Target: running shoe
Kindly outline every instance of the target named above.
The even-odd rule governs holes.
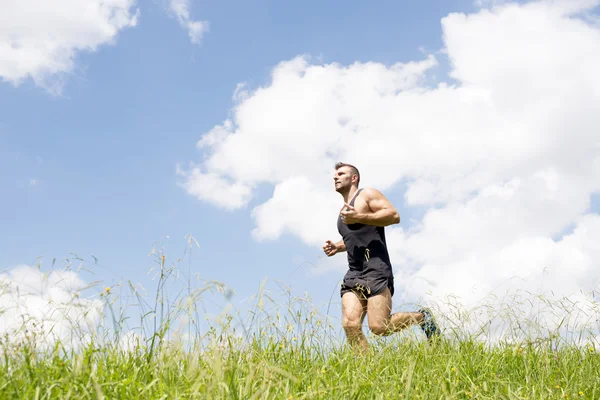
[[[430,309],[424,307],[417,311],[423,315],[423,320],[420,324],[421,328],[425,334],[428,340],[430,340],[434,337],[439,337],[440,333],[439,327],[437,325]]]

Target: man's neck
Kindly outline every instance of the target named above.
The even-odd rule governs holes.
[[[355,186],[351,186],[348,192],[344,194],[343,193],[344,202],[349,204],[349,203],[354,196],[358,190],[359,189]]]

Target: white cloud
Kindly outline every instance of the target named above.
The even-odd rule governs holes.
[[[170,0],[169,9],[171,13],[178,21],[182,28],[186,29],[191,42],[199,45],[204,35],[209,29],[209,25],[208,21],[197,21],[191,20],[189,10],[190,0]]]
[[[300,237],[305,242],[312,245],[317,245],[321,243],[324,237],[332,237],[335,233],[336,211],[339,207],[338,203],[330,196],[319,190],[304,175],[296,178],[291,177],[276,186],[272,198],[252,211],[258,226],[252,233],[257,240],[276,239],[285,231]],[[306,218],[307,210],[315,214],[312,218]],[[315,220],[322,222],[314,225]],[[320,207],[313,207],[316,203]]]
[[[136,0],[56,0],[52,1],[36,0],[9,0],[3,2],[0,17],[0,78],[17,86],[29,77],[37,84],[55,94],[61,94],[66,74],[73,73],[77,53],[83,51],[94,51],[101,45],[113,42],[118,33],[126,27],[135,26],[137,19],[137,13],[133,8]]]
[[[216,206],[227,209],[235,209],[244,205],[250,200],[252,187],[246,184],[237,182],[233,183],[217,174],[211,172],[207,173],[202,172],[199,167],[194,167],[190,170],[186,171],[178,168],[177,173],[185,179],[181,184],[187,192]]]
[[[252,235],[258,239],[276,239],[287,231],[311,245],[330,239],[340,198],[332,186],[332,165],[339,160],[355,163],[361,170],[361,183],[386,191],[402,182],[406,185],[405,206],[427,208],[423,218],[408,229],[405,224],[388,231],[400,301],[437,300],[456,294],[464,307],[474,307],[493,293],[551,291],[556,301],[581,290],[587,292],[600,282],[600,276],[592,267],[600,264],[600,254],[594,244],[600,241],[599,215],[590,213],[590,196],[600,191],[600,137],[598,133],[600,99],[600,28],[575,16],[587,12],[600,1],[545,1],[524,4],[506,3],[468,15],[453,13],[442,20],[445,51],[452,65],[451,76],[456,82],[429,86],[429,73],[438,66],[435,58],[390,66],[374,63],[312,65],[307,57],[298,57],[275,66],[271,83],[252,92],[245,90],[230,119],[204,135],[199,144],[206,157],[198,169],[223,185],[218,193],[234,196],[220,201],[228,209],[244,207],[251,198],[252,189],[261,182],[275,185],[274,196],[253,210],[256,226]],[[185,189],[210,202],[214,195],[201,189],[191,173]],[[232,188],[239,186],[249,189],[239,197]]]
[[[60,341],[64,347],[75,347],[89,343],[99,324],[103,308],[102,301],[81,298],[79,292],[87,286],[73,271],[53,271],[47,274],[29,266],[21,265],[0,274],[0,334],[7,337],[10,343],[16,344],[32,340],[39,349],[50,348],[55,341]]]
[[[411,249],[411,245],[422,240],[422,244],[428,241],[427,233],[405,238],[396,242],[401,246],[395,250],[409,258],[415,256],[431,260],[420,262],[413,272],[402,271],[396,275],[397,288],[403,300],[422,298],[435,303],[446,319],[446,326],[453,326],[459,310],[464,316],[467,309],[470,317],[461,319],[460,331],[476,332],[491,324],[496,330],[490,330],[488,339],[499,339],[501,333],[509,332],[515,338],[522,338],[533,333],[547,337],[557,329],[573,340],[581,341],[599,333],[600,304],[590,291],[598,288],[600,276],[597,266],[600,259],[600,215],[587,215],[578,219],[574,232],[564,236],[558,241],[539,235],[516,234],[514,239],[508,243],[501,241],[496,245],[479,247],[479,243],[473,242],[471,249],[437,262],[426,255],[440,240],[431,239],[427,250],[417,244],[418,250]],[[459,236],[463,233],[459,227],[453,234]]]

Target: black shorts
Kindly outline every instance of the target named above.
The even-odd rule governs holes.
[[[359,298],[365,300],[371,297],[382,293],[386,288],[390,290],[390,295],[394,295],[394,285],[393,278],[384,277],[373,279],[357,277],[350,277],[346,276],[342,283],[340,292],[341,296],[349,292],[354,292]]]

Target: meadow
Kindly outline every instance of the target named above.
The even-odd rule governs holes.
[[[589,324],[577,331],[565,321],[554,330],[522,328],[542,320],[520,321],[518,336],[504,332],[491,341],[485,331],[475,335],[460,328],[473,322],[461,323],[459,314],[453,315],[452,323],[441,321],[445,332],[439,339],[429,342],[416,330],[382,339],[369,335],[371,347],[367,353],[357,354],[344,344],[340,321],[319,312],[308,297],[294,297],[287,293],[287,301],[276,300],[264,286],[259,289],[247,315],[228,308],[212,319],[203,318],[206,312],[203,297],[216,293],[226,297],[230,294],[224,285],[213,281],[192,289],[188,281],[174,298],[171,283],[182,281],[176,265],[166,266],[164,254],[157,252],[156,293],[151,302],[141,297],[134,285],[124,283],[119,293],[115,287],[91,288],[98,292],[102,313],[98,323],[71,321],[69,335],[52,335],[52,328],[36,329],[36,319],[24,321],[20,335],[7,332],[0,341],[0,399],[363,399],[600,399],[600,356],[596,342],[598,309],[587,312]],[[141,309],[136,322],[130,319],[126,310],[132,305]],[[510,319],[510,311],[517,308],[509,306],[494,315]],[[555,313],[562,304],[545,303]],[[474,313],[461,310],[462,316]]]

